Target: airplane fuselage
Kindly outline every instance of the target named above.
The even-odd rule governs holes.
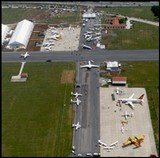
[[[133,99],[135,98],[131,99],[126,99],[128,98],[124,99],[120,99],[118,100],[123,102],[122,103],[130,102],[135,103],[141,103],[143,101],[140,99]]]

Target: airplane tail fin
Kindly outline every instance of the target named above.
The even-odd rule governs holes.
[[[143,94],[137,99],[139,99],[143,100],[144,94]]]

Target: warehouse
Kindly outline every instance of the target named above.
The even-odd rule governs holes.
[[[117,76],[116,77],[112,77],[112,84],[115,85],[126,85],[127,83],[127,77],[123,77]]]
[[[2,29],[1,42],[2,46],[5,40],[5,36],[6,37],[9,30],[9,27],[7,25],[3,25],[2,23]]]
[[[114,62],[108,61],[110,62],[105,62],[106,64],[106,68],[107,66],[106,70],[109,71],[119,71],[119,70],[121,66],[121,64],[120,64],[116,61],[112,61]]]
[[[34,27],[34,24],[31,22],[27,20],[22,20],[24,21],[19,22],[17,25],[13,35],[12,35],[11,39],[9,43],[9,47],[14,48],[24,48],[24,49],[26,48],[30,38],[32,32]]]

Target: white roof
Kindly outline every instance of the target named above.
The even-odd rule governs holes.
[[[34,27],[34,24],[31,22],[27,20],[22,20],[24,21],[19,22],[17,25],[13,35],[12,35],[11,39],[9,43],[10,46],[13,46],[18,44],[20,45],[24,45],[26,47],[28,43],[30,37]]]
[[[2,23],[2,31],[1,40],[1,44],[3,44],[5,38],[9,30],[9,27],[7,25],[3,25]]]
[[[118,62],[116,61],[112,62],[107,62],[107,68],[112,67],[118,67]]]
[[[83,18],[95,18],[96,16],[96,14],[94,13],[84,13],[83,16]]]

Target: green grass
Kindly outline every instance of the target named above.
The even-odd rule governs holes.
[[[146,61],[148,62],[122,62],[122,70],[121,75],[123,76],[127,76],[127,80],[129,88],[130,87],[143,87],[146,89],[149,105],[152,123],[153,128],[154,132],[155,142],[156,140],[156,146],[159,154],[159,128],[158,130],[159,124],[159,83],[159,73],[158,69],[159,67],[159,63],[157,62],[152,62]]]
[[[49,10],[43,9],[33,9],[27,8],[29,9],[21,8],[3,8],[2,11],[2,23],[5,24],[9,24],[16,23],[24,19],[26,19],[30,20],[30,19],[34,20],[39,23],[43,23],[45,22],[55,24],[59,23],[63,23],[67,22],[68,23],[72,23],[81,21],[81,17],[79,12],[68,12],[62,13],[54,17],[50,17],[49,14],[50,14]]]
[[[133,28],[129,30],[123,29],[116,29],[108,30],[108,32],[106,36],[102,37],[102,43],[106,45],[107,49],[158,49],[159,47],[159,27],[141,23],[137,22],[134,22],[133,24]]]
[[[70,93],[73,89],[73,83],[61,84],[61,75],[63,70],[75,70],[75,63],[62,63],[58,62],[56,63],[27,63],[24,68],[23,72],[27,72],[29,75],[28,79],[26,83],[11,83],[10,80],[12,75],[17,75],[19,71],[21,63],[3,63],[2,66],[2,156],[34,156],[32,157],[40,156],[44,157],[51,156],[69,156],[71,151],[72,137],[72,130],[71,126],[73,118],[73,112],[72,107],[70,104]],[[66,106],[63,106],[65,102]]]
[[[155,17],[152,11],[151,12],[151,7],[112,7],[112,8],[110,7],[108,8],[102,8],[102,10],[106,13],[119,14],[130,17],[140,18],[148,20],[154,21]],[[102,21],[104,24],[105,22],[105,16],[104,14]]]

